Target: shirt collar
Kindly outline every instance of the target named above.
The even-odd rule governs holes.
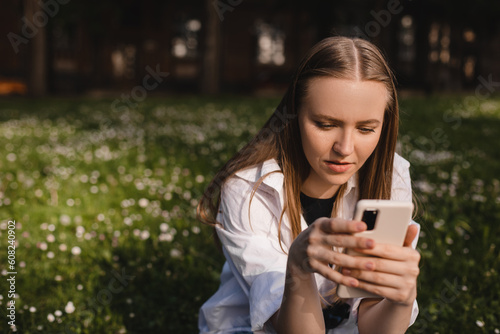
[[[255,183],[259,181],[259,179],[269,173],[271,174],[264,178],[263,183],[273,188],[279,192],[283,186],[284,179],[280,167],[275,159],[270,159],[257,166],[248,168],[240,171],[236,172],[236,175],[250,182]],[[358,183],[357,172],[347,182],[347,186],[345,194],[346,195],[357,188]],[[279,173],[272,173],[273,172],[281,172]]]
[[[351,176],[347,182],[347,187],[345,193],[345,195],[349,194],[351,191],[355,191],[358,185],[358,174],[357,172],[352,176]]]

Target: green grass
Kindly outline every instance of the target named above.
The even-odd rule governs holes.
[[[7,220],[17,220],[16,279],[16,323],[21,333],[196,333],[198,308],[217,288],[223,258],[213,244],[211,229],[195,220],[195,207],[205,186],[218,168],[257,131],[278,104],[279,100],[244,97],[205,98],[186,97],[182,98],[149,98],[135,109],[111,111],[111,100],[61,99],[28,100],[6,99],[0,101],[0,233],[1,254],[0,269],[0,332],[9,333],[6,314],[7,294]],[[474,97],[453,96],[403,99],[400,151],[411,162],[415,193],[420,203],[417,219],[423,227],[418,249],[422,254],[419,294],[420,316],[408,333],[494,333],[500,329],[500,276],[500,256],[496,245],[500,243],[500,140],[500,98],[481,100]]]

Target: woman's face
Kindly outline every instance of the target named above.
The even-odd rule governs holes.
[[[335,194],[341,185],[347,182],[349,178],[357,172],[373,152],[379,140],[383,124],[384,114],[388,99],[388,94],[384,84],[376,81],[363,81],[340,79],[329,77],[312,78],[308,83],[307,92],[301,104],[299,112],[299,125],[304,153],[311,167],[310,173],[303,185],[302,190],[306,195],[317,198],[330,198]]]

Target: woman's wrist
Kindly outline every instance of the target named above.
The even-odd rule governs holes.
[[[282,303],[280,309],[271,320],[275,329],[279,333],[324,333],[324,322],[321,309],[321,304],[315,278],[314,273],[307,270],[302,266],[289,259],[287,263],[285,287]]]
[[[289,258],[286,269],[286,274],[285,289],[292,288],[292,289],[301,283],[310,281],[310,280],[314,279],[314,273],[307,269],[303,263],[297,263]]]

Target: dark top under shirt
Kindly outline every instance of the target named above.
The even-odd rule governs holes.
[[[300,201],[304,218],[309,226],[310,225],[319,218],[324,217],[331,217],[331,214],[336,197],[336,195],[331,198],[325,199],[319,199],[310,197],[300,192]],[[350,310],[349,304],[341,302],[329,306],[323,309],[323,315],[324,317],[326,330],[337,327],[343,320],[349,318]]]
[[[310,225],[317,219],[321,217],[331,217],[332,208],[334,203],[337,196],[336,195],[331,198],[326,199],[322,199],[314,198],[308,196],[301,192],[300,195],[300,200],[303,211],[303,215],[305,220],[308,225]]]

